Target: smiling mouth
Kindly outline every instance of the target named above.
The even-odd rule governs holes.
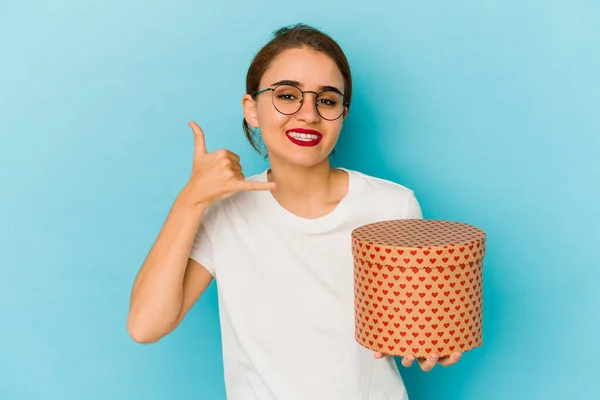
[[[291,141],[297,145],[302,146],[315,146],[320,142],[322,138],[322,134],[317,131],[312,130],[300,129],[294,129],[286,131],[286,135]]]

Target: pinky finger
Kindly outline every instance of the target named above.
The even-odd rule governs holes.
[[[409,368],[411,367],[414,361],[414,357],[410,356],[404,356],[401,362],[404,367]]]
[[[237,180],[241,181],[245,181],[245,176],[242,172],[241,170],[234,169],[232,168],[233,175]]]

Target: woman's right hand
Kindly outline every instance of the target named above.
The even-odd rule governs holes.
[[[238,192],[249,190],[275,190],[275,183],[267,182],[246,181],[243,174],[239,156],[232,152],[222,149],[209,153],[206,148],[204,132],[195,122],[188,123],[194,134],[194,156],[191,176],[184,190],[186,199],[194,205],[199,205],[205,208]]]

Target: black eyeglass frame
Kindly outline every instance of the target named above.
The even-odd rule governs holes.
[[[316,110],[320,117],[328,121],[333,121],[338,119],[343,116],[349,103],[348,102],[343,94],[338,91],[328,89],[321,92],[309,91],[304,91],[295,85],[287,83],[283,83],[278,85],[260,90],[251,95],[253,99],[260,94],[268,91],[272,91],[273,93],[271,97],[273,106],[278,112],[284,115],[293,115],[297,113],[302,107],[305,97],[305,93],[311,93],[315,94],[315,106]],[[275,106],[274,91],[281,86],[288,86],[296,88],[302,95],[302,97],[300,101],[300,105],[296,111],[292,113],[284,113]],[[340,115],[332,119],[326,118],[320,113],[317,100],[321,94],[327,92],[334,92],[338,94],[342,97],[342,111]]]

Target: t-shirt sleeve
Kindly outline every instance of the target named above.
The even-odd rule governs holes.
[[[204,213],[199,227],[195,235],[190,252],[189,258],[197,262],[210,272],[214,278],[216,274],[213,252],[212,238],[214,235],[215,220],[217,216],[216,204],[206,209]]]
[[[423,217],[422,210],[418,201],[415,195],[413,193],[410,198],[409,202],[407,214],[407,219],[423,219]]]

